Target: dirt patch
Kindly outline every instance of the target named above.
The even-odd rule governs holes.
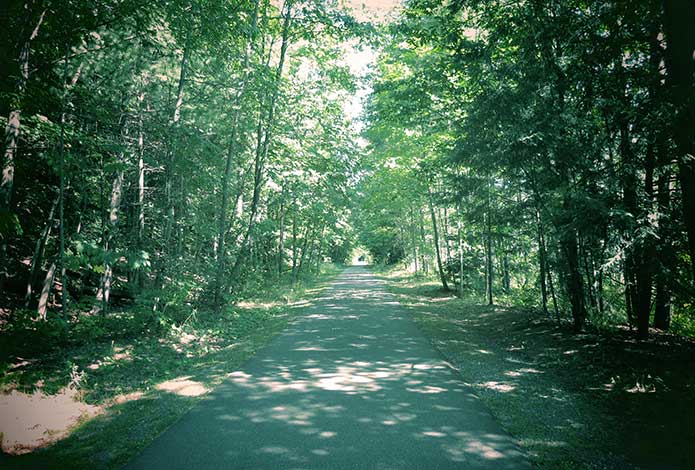
[[[52,395],[47,395],[38,390],[31,394],[23,393],[15,390],[8,394],[0,396],[0,433],[2,437],[2,452],[18,455],[23,454],[56,441],[68,434],[69,430],[82,420],[95,416],[102,411],[101,407],[78,402],[75,390],[65,388],[59,393]]]
[[[476,305],[443,293],[433,285],[417,285],[390,280],[390,288],[411,311],[420,328],[440,351],[459,369],[462,376],[539,467],[548,468],[695,468],[695,458],[691,452],[695,431],[689,424],[695,420],[695,344],[684,339],[667,335],[654,335],[648,342],[637,342],[630,331],[619,329],[592,332],[579,335],[536,313],[501,307]]]

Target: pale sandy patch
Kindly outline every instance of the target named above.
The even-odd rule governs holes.
[[[185,376],[160,383],[155,388],[159,390],[170,392],[182,396],[194,397],[203,395],[211,391],[201,383],[190,380],[190,376]]]
[[[4,452],[14,454],[23,454],[58,440],[66,436],[68,432],[79,420],[95,416],[102,411],[101,407],[78,402],[76,398],[76,391],[66,388],[55,395],[47,395],[40,391],[29,394],[23,393],[15,390],[6,395],[0,395],[0,433],[2,437],[1,447]]]

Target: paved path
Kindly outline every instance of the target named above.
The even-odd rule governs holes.
[[[198,468],[241,469],[421,469],[478,468],[503,469],[530,468],[524,457],[482,404],[475,398],[422,335],[404,310],[367,268],[348,268],[306,313],[197,406],[163,434],[126,467],[149,469],[194,469]]]

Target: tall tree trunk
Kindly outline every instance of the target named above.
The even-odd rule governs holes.
[[[293,272],[293,276],[292,283],[296,284],[298,277],[302,270],[306,256],[307,248],[309,242],[311,230],[310,231],[310,226],[307,226],[304,233],[301,251],[301,256],[300,254],[297,268]],[[310,237],[313,238],[313,233]]]
[[[444,290],[449,290],[445,272],[443,266],[440,250],[440,245],[439,234],[436,216],[433,202],[433,198],[430,187],[428,185],[428,200],[433,231],[437,265],[442,286]]]
[[[280,82],[282,78],[286,56],[289,45],[289,38],[293,0],[286,0],[284,6],[285,12],[282,30],[282,40],[279,58],[275,73],[275,82],[270,100],[262,146],[257,149],[254,165],[254,183],[249,220],[245,237],[234,264],[231,275],[233,281],[237,282],[244,262],[248,254],[250,240],[257,221],[257,216],[262,189],[265,182],[265,166],[268,156],[275,123],[275,114],[280,88]]]
[[[49,299],[55,276],[56,266],[55,262],[52,262],[49,268],[45,277],[41,294],[39,298],[38,311],[38,318],[44,321],[47,319],[47,313],[48,299]]]
[[[145,204],[145,175],[144,152],[144,126],[143,109],[145,97],[144,90],[138,95],[138,133],[137,146],[138,174],[137,211],[136,240],[137,248],[141,253],[144,248],[145,216],[144,206]],[[136,287],[137,286],[139,290],[143,288],[144,280],[142,268],[136,268],[134,273]]]
[[[493,263],[492,240],[491,204],[491,200],[490,189],[491,183],[488,181],[487,195],[486,200],[485,225],[485,240],[486,262],[486,298],[488,305],[493,305]]]
[[[508,294],[511,290],[511,284],[509,264],[508,251],[506,247],[502,246],[502,260],[503,282],[503,288],[505,293]]]
[[[419,219],[420,237],[420,257],[422,270],[424,275],[427,275],[429,272],[427,260],[424,248],[426,247],[426,235],[424,221],[425,216],[424,215],[421,206],[418,210]]]
[[[24,25],[20,34],[25,37],[21,47],[18,60],[19,70],[19,78],[16,84],[14,97],[5,129],[3,151],[0,166],[2,173],[0,177],[0,217],[12,220],[16,217],[12,213],[12,200],[14,185],[15,162],[17,154],[20,133],[21,117],[29,74],[29,62],[32,42],[37,36],[47,10],[42,10],[37,19],[33,16],[33,7],[35,2],[29,1],[23,9],[29,13],[25,18]],[[4,290],[3,285],[8,275],[6,262],[7,242],[7,237],[3,236],[0,242],[0,266],[4,267],[3,272],[0,272],[0,291]],[[30,33],[28,29],[34,26]]]
[[[660,159],[662,163],[657,185],[657,196],[658,224],[657,233],[661,241],[657,250],[660,263],[655,278],[656,286],[654,320],[654,326],[665,331],[670,327],[671,313],[671,290],[673,259],[672,237],[669,218],[671,210],[671,190],[670,185],[671,173],[666,162],[666,151],[663,147]],[[660,147],[664,146],[662,141]]]
[[[292,208],[293,206],[292,231],[292,240],[291,244],[292,256],[292,278],[294,279],[296,271],[297,263],[297,248],[298,228],[296,198],[293,194]]]
[[[552,300],[556,320],[560,325],[560,314],[553,280],[552,271],[550,268],[549,264],[546,264],[547,267],[548,285]]]
[[[548,296],[546,280],[547,259],[544,236],[543,235],[543,228],[540,209],[536,209],[537,233],[538,252],[539,262],[539,279],[541,292],[542,306],[544,314],[548,315]]]
[[[217,266],[214,287],[214,296],[213,301],[215,310],[220,311],[222,302],[223,281],[226,259],[226,236],[228,219],[227,210],[229,195],[229,185],[232,169],[232,165],[238,146],[237,137],[239,129],[241,111],[237,110],[234,114],[231,126],[231,134],[226,157],[225,170],[222,182],[222,199],[219,214],[217,249]],[[251,74],[249,70],[250,59],[253,47],[253,40],[257,26],[259,10],[259,0],[255,0],[250,29],[246,39],[247,41],[242,63],[243,77],[238,91],[235,97],[235,107],[240,107],[246,94],[246,90]]]
[[[55,222],[54,217],[56,208],[58,207],[60,199],[60,193],[58,193],[54,199],[45,225],[41,235],[37,240],[31,264],[30,272],[25,295],[25,307],[29,309],[34,297],[34,287],[38,281],[38,275],[41,269],[45,248]]]
[[[410,228],[410,233],[412,249],[412,253],[414,266],[414,273],[417,277],[418,273],[418,252],[417,245],[416,222],[413,208],[411,206],[410,211],[410,221],[411,219]]]
[[[278,238],[277,259],[277,273],[279,278],[282,274],[284,263],[284,246],[285,224],[286,209],[285,204],[285,200],[286,194],[285,188],[283,185],[280,208],[279,209],[279,234]]]
[[[166,204],[161,252],[155,281],[155,287],[160,290],[163,286],[167,264],[172,262],[170,254],[174,253],[175,257],[179,254],[178,246],[180,242],[181,234],[174,239],[174,234],[177,224],[177,220],[181,215],[177,208],[177,203],[174,193],[174,187],[176,178],[177,144],[175,136],[167,155],[165,170],[165,192]],[[180,119],[189,61],[192,50],[192,25],[187,32],[185,43],[180,65],[176,97],[171,120],[172,128],[176,129]],[[181,176],[179,187],[179,203],[183,205],[181,200],[184,194],[183,187],[184,178]]]
[[[61,279],[61,311],[63,319],[67,319],[67,310],[69,298],[67,272],[65,264],[65,219],[64,215],[65,197],[65,164],[64,160],[65,138],[65,132],[67,89],[67,45],[64,56],[63,83],[63,90],[61,102],[60,132],[59,147],[59,241],[59,255]]]
[[[574,327],[575,331],[581,331],[584,326],[586,318],[586,310],[584,302],[584,291],[582,277],[580,272],[578,256],[578,244],[576,230],[572,227],[565,227],[561,236],[561,245],[567,266],[567,292],[570,299]],[[567,213],[569,213],[567,206],[566,208]]]
[[[47,10],[43,10],[36,19],[29,14],[25,20],[25,29],[34,23],[34,27],[28,35],[26,30],[21,33],[26,36],[21,47],[18,61],[19,69],[19,78],[16,84],[14,103],[9,115],[5,131],[2,167],[2,177],[0,181],[0,209],[10,211],[14,181],[15,160],[17,153],[23,103],[30,70],[29,64],[32,41],[36,39]],[[32,12],[33,1],[24,6],[25,11]]]
[[[663,0],[663,21],[667,44],[666,49],[667,80],[671,103],[675,109],[675,117],[673,129],[673,135],[676,146],[682,201],[683,219],[687,232],[692,278],[695,282],[695,157],[695,133],[692,128],[695,118],[695,29],[695,3],[691,0]]]
[[[119,170],[116,174],[112,186],[109,211],[109,223],[106,231],[103,250],[105,258],[110,256],[111,243],[116,232],[119,220],[119,214],[122,197],[124,174],[123,170]],[[101,282],[101,285],[97,292],[96,299],[102,303],[102,314],[106,314],[108,310],[113,277],[112,263],[107,259],[104,263],[104,271]]]
[[[565,277],[566,289],[571,305],[571,309],[575,332],[583,329],[586,319],[586,310],[584,300],[584,287],[578,259],[578,242],[576,229],[573,225],[572,218],[574,211],[572,200],[572,165],[568,163],[569,159],[563,155],[557,155],[557,162],[555,170],[559,173],[559,184],[564,187],[561,210],[561,217],[557,218],[559,223],[557,228],[560,235],[560,247],[565,259],[566,276]],[[539,43],[541,55],[548,73],[553,79],[554,103],[556,117],[561,121],[563,112],[565,108],[565,96],[568,84],[568,79],[560,64],[563,56],[559,42],[554,41],[553,36],[549,36]],[[553,22],[553,17],[545,12],[546,4],[542,2],[534,2],[533,6],[538,20],[542,22]],[[573,150],[569,143],[564,127],[560,127],[559,139],[560,149],[556,148],[549,151],[553,152],[566,152]]]
[[[458,241],[459,259],[459,297],[463,299],[464,291],[464,249],[462,231],[462,224],[460,218],[457,222]]]

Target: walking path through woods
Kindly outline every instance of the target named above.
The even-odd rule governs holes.
[[[230,374],[229,379],[130,463],[127,468],[311,468],[324,469],[491,468],[500,469],[529,467],[525,458],[502,428],[422,335],[406,312],[367,268],[352,267],[346,270],[306,314],[239,370]]]

